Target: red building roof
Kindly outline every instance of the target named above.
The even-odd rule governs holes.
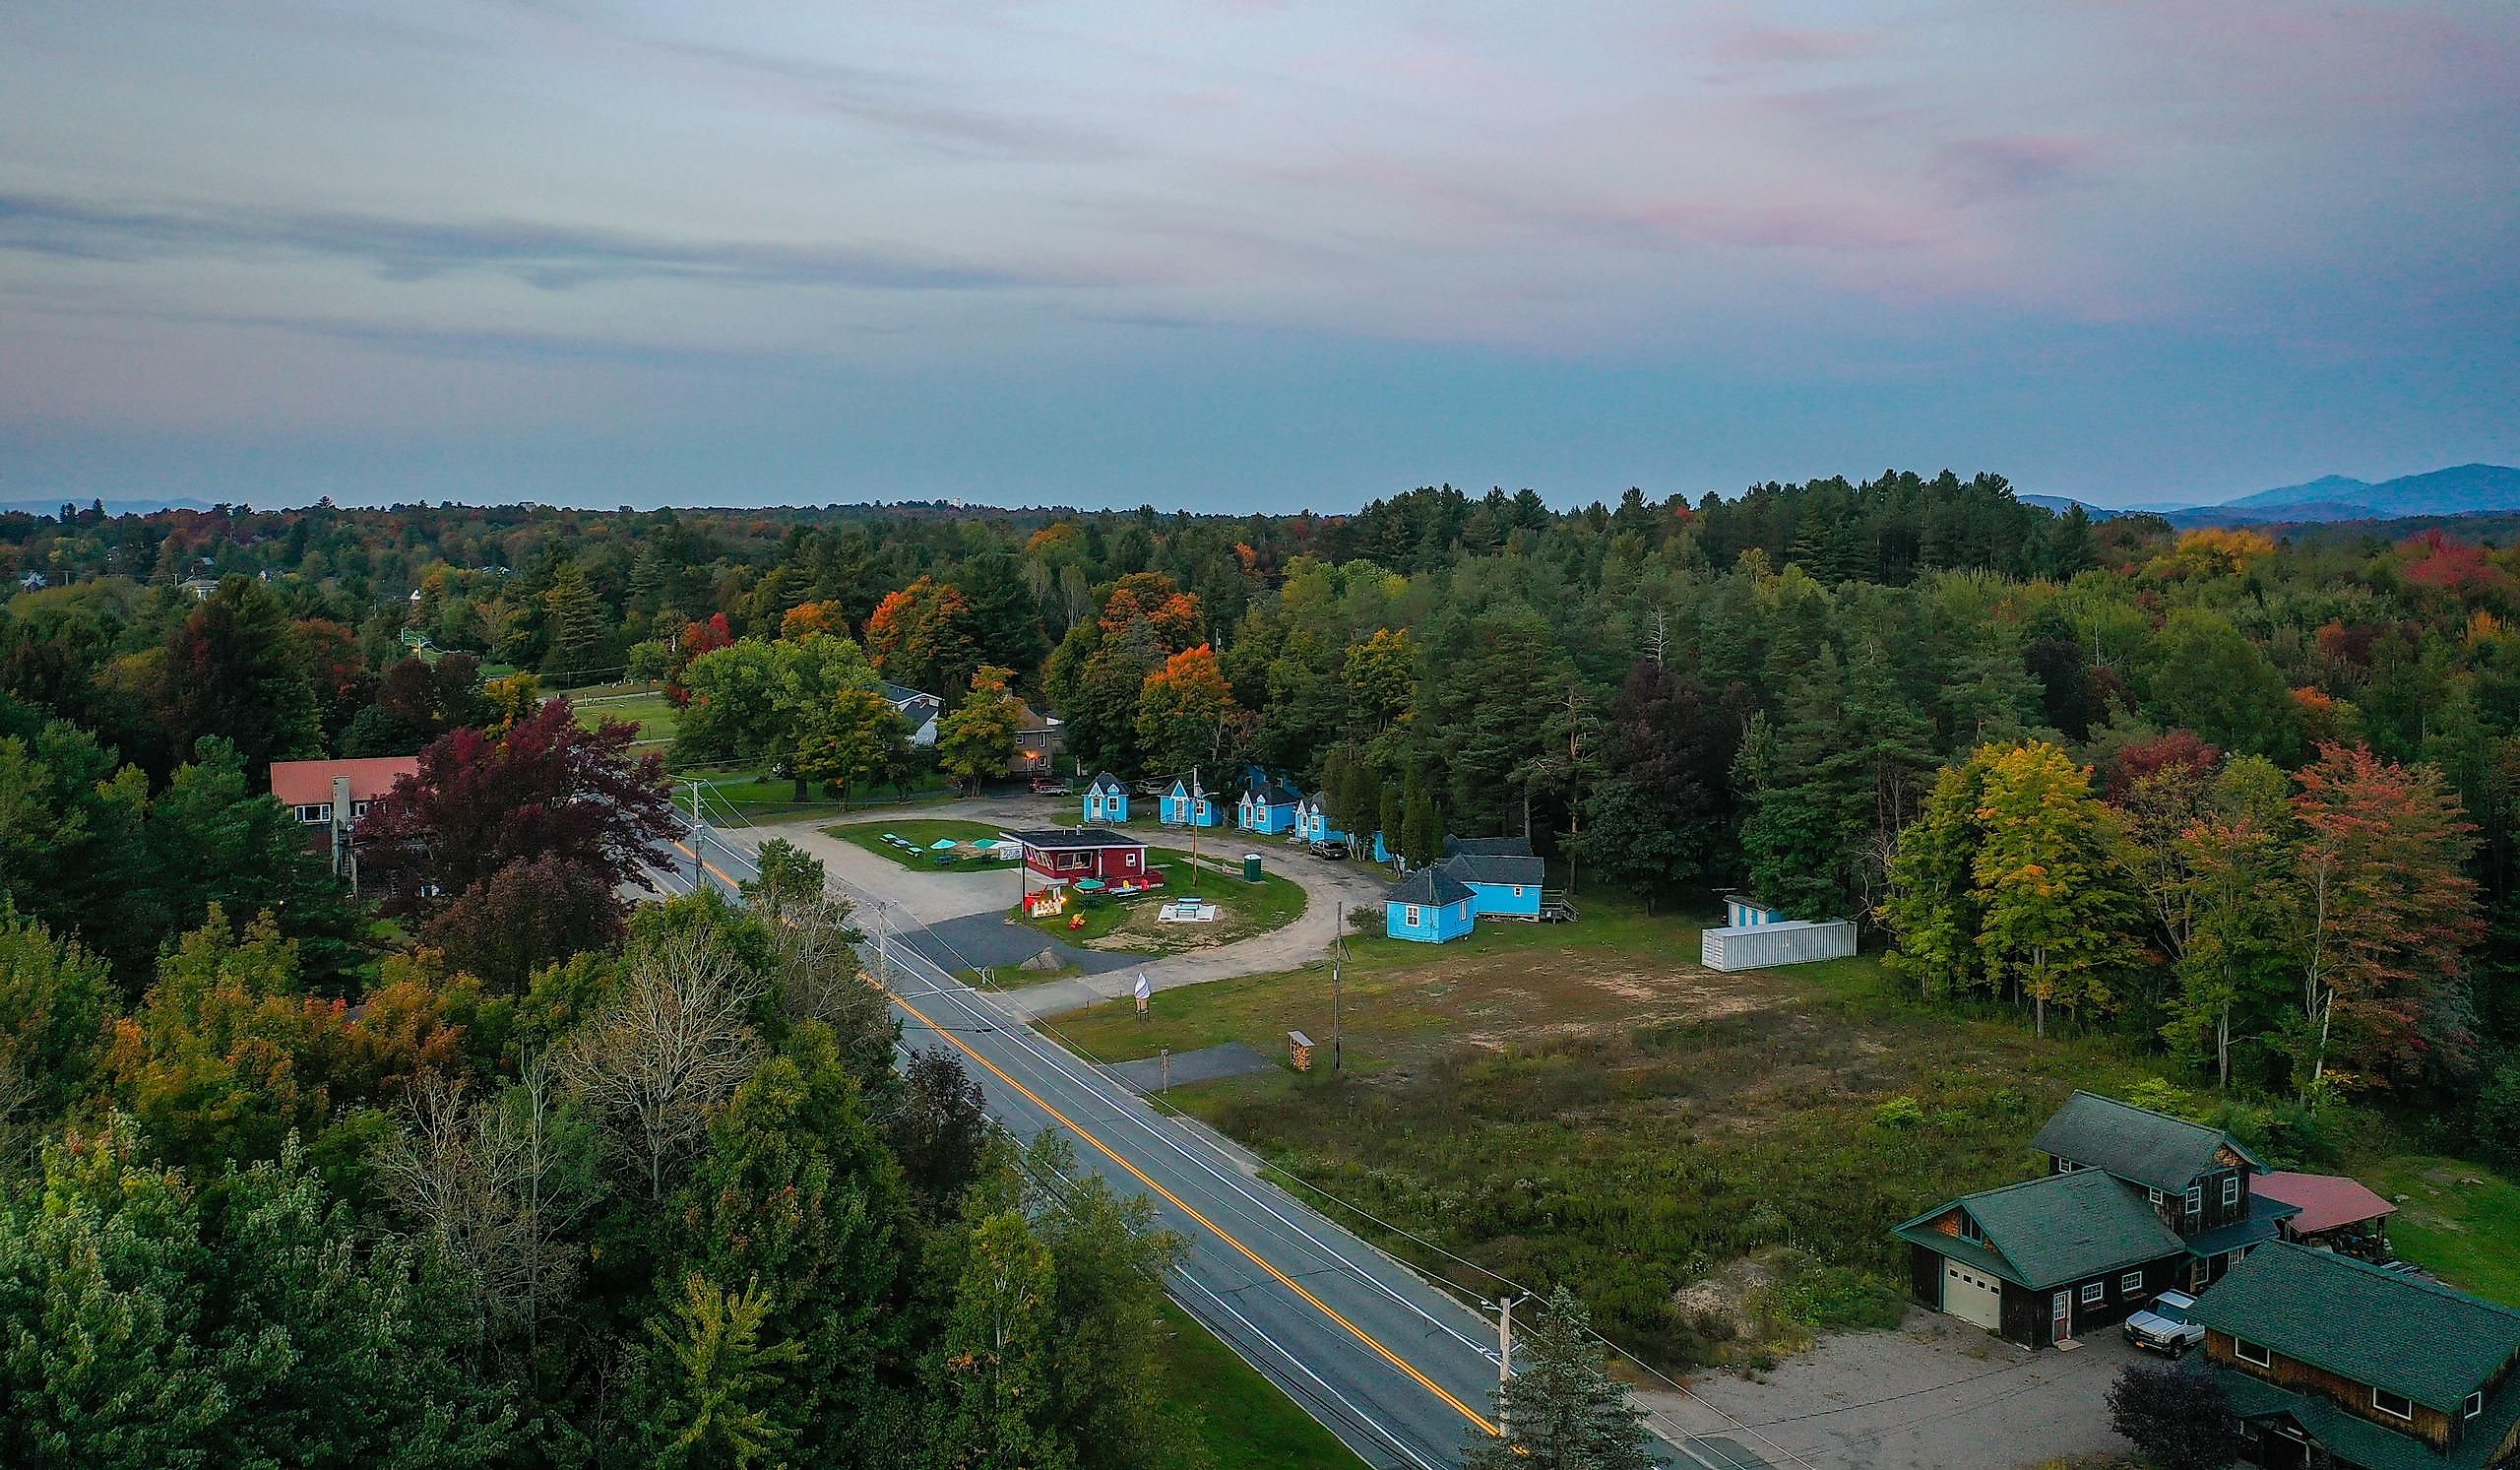
[[[2300,1207],[2300,1213],[2285,1223],[2296,1235],[2313,1235],[2344,1226],[2383,1217],[2394,1212],[2396,1206],[2351,1178],[2278,1171],[2259,1174],[2250,1182],[2254,1193]]]
[[[399,776],[417,774],[416,756],[275,762],[270,769],[271,787],[277,799],[288,806],[325,804],[333,800],[335,779],[348,778],[352,801],[372,801],[388,794]]]

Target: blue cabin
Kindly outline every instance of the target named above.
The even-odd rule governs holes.
[[[1474,927],[1476,899],[1469,888],[1433,867],[1420,870],[1392,890],[1386,902],[1386,932],[1391,938],[1440,944],[1469,934]]]
[[[1303,799],[1291,785],[1275,777],[1257,776],[1237,801],[1236,824],[1248,831],[1265,834],[1291,833],[1295,829],[1296,808]]]
[[[1194,796],[1185,782],[1176,780],[1159,799],[1159,821],[1166,825],[1211,827],[1219,825],[1221,814],[1213,798],[1204,792]]]
[[[1541,913],[1544,863],[1540,858],[1528,854],[1520,855],[1460,851],[1447,859],[1434,869],[1472,892],[1476,916],[1538,920]]]
[[[1123,823],[1128,820],[1128,795],[1126,789],[1114,776],[1106,772],[1097,776],[1086,792],[1082,801],[1085,824]]]
[[[1329,798],[1327,792],[1316,794],[1299,806],[1298,835],[1307,841],[1315,843],[1346,842],[1349,834],[1339,828],[1328,811]]]
[[[1750,896],[1739,894],[1731,894],[1726,897],[1726,927],[1744,927],[1771,925],[1785,922],[1789,916],[1782,911],[1762,904]]]

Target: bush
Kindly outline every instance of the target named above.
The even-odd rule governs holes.
[[[1923,1123],[1924,1116],[1919,1101],[1906,1093],[1887,1098],[1873,1109],[1871,1118],[1876,1126],[1894,1129],[1912,1129]]]
[[[2222,1386],[2209,1372],[2173,1366],[2136,1364],[2123,1369],[2107,1396],[2112,1429],[2138,1447],[2146,1462],[2162,1470],[2225,1470],[2236,1457],[2240,1447],[2236,1424]]]

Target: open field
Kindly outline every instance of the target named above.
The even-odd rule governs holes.
[[[1759,1360],[1798,1346],[1815,1330],[1895,1320],[1904,1259],[1886,1233],[1893,1224],[1951,1194],[2029,1177],[2037,1123],[2075,1086],[2120,1091],[2157,1070],[2108,1039],[2034,1038],[2006,1012],[1973,1017],[1908,1003],[1868,957],[1763,974],[1720,975],[1697,966],[1695,926],[1593,900],[1577,926],[1482,925],[1475,938],[1436,949],[1376,938],[1355,942],[1346,976],[1345,1076],[1328,1073],[1332,980],[1325,967],[1166,993],[1142,1025],[1126,1000],[1052,1019],[1045,1027],[1107,1060],[1237,1041],[1282,1055],[1290,1028],[1322,1042],[1314,1074],[1279,1072],[1175,1089],[1173,1101],[1332,1196],[1322,1207],[1467,1290],[1480,1283],[1468,1261],[1537,1287],[1566,1280],[1587,1295],[1608,1336],[1662,1364]],[[1373,1225],[1336,1200],[1359,1207],[1427,1244]]]
[[[924,849],[936,841],[949,839],[965,843],[977,839],[995,839],[1005,830],[1002,825],[948,818],[884,818],[825,827],[826,835],[850,843],[899,865],[918,870],[968,870],[977,872],[1007,872],[1012,864],[993,861],[980,862],[959,857],[952,864],[940,864],[923,853],[908,853],[882,840],[888,832]]]
[[[572,708],[580,724],[591,729],[608,720],[631,724],[638,730],[637,740],[643,744],[672,740],[676,732],[678,712],[661,690],[645,689],[633,692],[582,691],[572,697]]]
[[[2355,1172],[2384,1197],[2408,1196],[2388,1225],[2388,1236],[2399,1254],[2427,1268],[2454,1286],[2520,1308],[2520,1186],[2488,1167],[2454,1158],[2401,1154],[2365,1162]]]
[[[1279,1467],[1320,1467],[1324,1470],[1362,1470],[1362,1463],[1276,1385],[1245,1364],[1204,1327],[1167,1301],[1162,1310],[1168,1333],[1159,1350],[1166,1402],[1182,1407],[1200,1452],[1183,1457],[1182,1463],[1221,1470],[1275,1470]]]

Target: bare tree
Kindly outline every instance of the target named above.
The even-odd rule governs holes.
[[[537,1347],[543,1308],[568,1294],[578,1273],[578,1248],[567,1233],[597,1195],[588,1151],[571,1133],[561,1108],[556,1068],[544,1057],[527,1064],[518,1083],[494,1098],[466,1100],[460,1084],[432,1076],[413,1090],[405,1104],[403,1127],[379,1158],[379,1178],[387,1194],[434,1237],[471,1285],[485,1335],[495,1339],[517,1331]]]
[[[884,994],[865,980],[857,947],[866,937],[850,924],[853,909],[846,899],[768,894],[756,907],[771,937],[775,961],[772,978],[780,1012],[790,1024],[818,1020],[831,1028],[852,1072],[872,1087],[889,1081],[899,1032]]]
[[[732,1093],[756,1066],[762,1046],[747,1018],[764,991],[761,983],[699,932],[672,935],[635,956],[623,986],[562,1043],[560,1064],[566,1079],[585,1097],[634,1161],[651,1202],[662,1202],[677,1162],[701,1138],[707,1110]]]

